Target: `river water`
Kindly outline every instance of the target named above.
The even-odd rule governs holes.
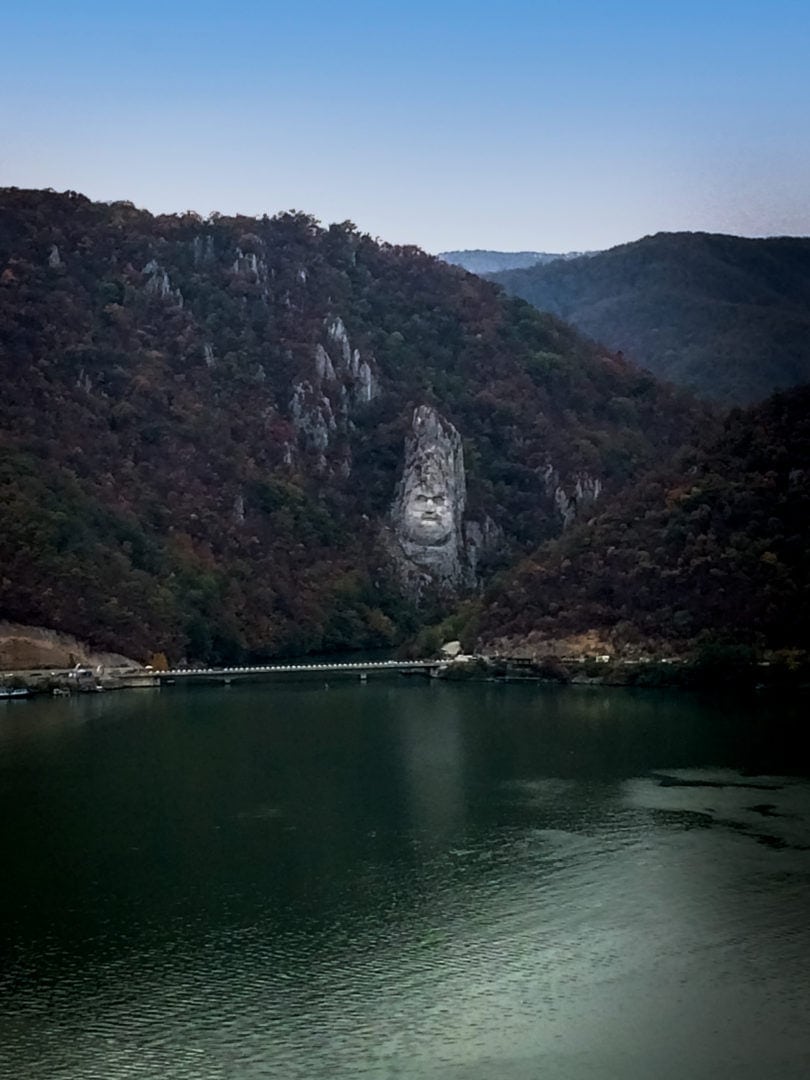
[[[722,1080],[805,1080],[810,1073],[810,773],[801,748],[801,708],[778,702],[713,704],[660,692],[372,679],[368,681],[121,692],[73,699],[2,703],[0,723],[0,1076],[14,1080],[443,1080]]]

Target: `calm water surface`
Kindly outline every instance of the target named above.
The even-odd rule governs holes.
[[[404,680],[125,693],[0,705],[0,1076],[14,1080],[355,1080],[650,1080],[792,1079],[810,1077],[810,785],[800,742],[801,715],[783,704],[721,705],[650,692],[427,683]]]

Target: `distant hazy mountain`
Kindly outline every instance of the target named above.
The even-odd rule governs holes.
[[[543,265],[560,260],[572,259],[589,253],[576,252],[564,253],[553,253],[530,251],[506,252],[476,249],[469,250],[442,252],[437,256],[447,263],[460,266],[472,273],[481,274],[488,274],[520,268],[526,268],[538,265]]]
[[[491,278],[542,310],[552,312],[661,377],[690,388],[705,397],[726,404],[747,404],[763,399],[772,392],[810,381],[810,238],[749,239],[705,233],[662,233],[588,257],[492,274]]]

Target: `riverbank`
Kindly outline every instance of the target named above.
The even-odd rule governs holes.
[[[128,676],[142,672],[140,667],[106,667],[99,665],[92,668],[79,665],[75,667],[47,670],[41,668],[23,669],[3,672],[0,676],[0,689],[11,691],[24,691],[26,697],[61,696],[76,694],[97,693],[103,691],[129,688],[133,683]]]
[[[6,673],[0,683],[7,690],[25,690],[29,696],[87,693],[185,683],[226,684],[246,680],[258,682],[271,678],[355,677],[365,681],[369,676],[396,675],[452,681],[501,682],[527,682],[579,686],[698,690],[715,689],[742,691],[781,690],[800,693],[810,690],[810,659],[806,653],[795,651],[771,655],[765,660],[752,651],[729,646],[704,649],[688,657],[622,658],[605,655],[561,658],[556,656],[522,657],[445,655],[431,660],[410,661],[346,660],[327,663],[304,658],[299,663],[266,665],[254,667],[181,669],[157,673],[148,669],[128,667],[83,667],[46,671],[39,669]]]
[[[532,681],[564,685],[682,689],[719,689],[732,687],[740,691],[775,689],[810,692],[810,655],[797,650],[762,658],[752,651],[738,647],[725,646],[701,650],[688,657],[622,659],[608,656],[567,658],[552,656],[529,658],[477,657],[467,664],[449,667],[438,677],[459,680]]]

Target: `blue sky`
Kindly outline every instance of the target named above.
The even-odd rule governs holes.
[[[417,243],[432,251],[458,247],[563,250],[604,247],[663,229],[702,229],[752,235],[810,232],[810,2],[718,2],[502,1],[278,3],[274,0],[97,2],[93,0],[8,0],[0,6],[0,184],[78,190],[98,199],[126,198],[156,211],[272,213],[295,206],[326,221],[352,219],[363,229],[393,242]]]

